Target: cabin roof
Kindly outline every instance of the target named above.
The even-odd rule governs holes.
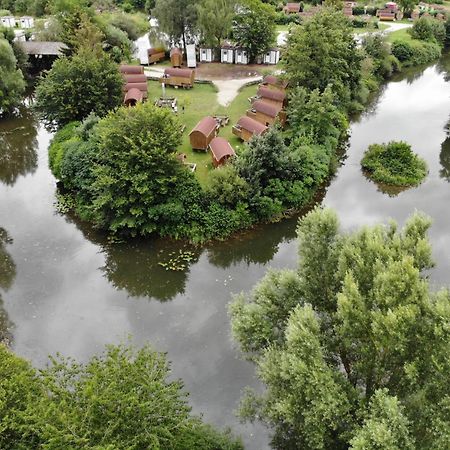
[[[192,76],[193,70],[189,69],[173,68],[166,68],[164,72],[164,76],[165,75],[180,77],[185,77],[189,78]]]
[[[217,127],[217,123],[215,119],[211,116],[207,116],[205,117],[199,121],[190,133],[191,134],[196,131],[199,132],[205,136],[209,136],[216,128]]]
[[[20,43],[26,54],[31,55],[47,55],[58,56],[62,55],[62,51],[68,48],[65,44],[61,42],[41,41],[25,41]]]
[[[130,90],[134,88],[139,90],[144,93],[147,93],[148,89],[148,86],[146,82],[144,83],[126,83],[124,87],[124,91],[127,92]]]
[[[138,101],[142,101],[143,97],[143,93],[140,89],[136,88],[130,88],[126,94],[124,100],[125,104],[128,101],[133,100]]]
[[[147,82],[147,78],[145,74],[127,74],[123,73],[123,79],[124,77],[126,83],[145,83]]]
[[[291,12],[299,12],[300,10],[300,3],[287,3],[285,7],[285,9]]]
[[[225,138],[221,137],[216,137],[210,142],[209,146],[214,157],[216,161],[220,161],[223,157],[228,156],[234,156],[235,152],[230,144]]]
[[[257,100],[259,101],[255,101],[251,106],[251,109],[255,110],[256,112],[260,112],[270,117],[275,118],[276,118],[281,109],[280,107],[277,107],[262,100]]]
[[[264,84],[281,87],[282,88],[286,88],[288,83],[287,82],[287,81],[280,79],[280,78],[273,75],[266,75],[268,76],[264,77],[262,84]]]
[[[257,97],[265,98],[282,102],[284,101],[286,97],[286,93],[282,91],[272,89],[262,86],[258,89],[257,93]]]
[[[144,73],[143,67],[142,66],[134,65],[120,65],[119,68],[120,72],[126,74],[140,74]]]
[[[152,55],[160,53],[165,53],[165,52],[164,48],[150,48],[147,50],[148,54],[148,55]]]
[[[247,116],[243,116],[238,120],[237,124],[239,127],[251,132],[251,133],[259,135],[260,134],[267,130],[266,126],[251,118]]]

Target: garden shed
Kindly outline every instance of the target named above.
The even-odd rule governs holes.
[[[199,61],[202,62],[213,62],[215,58],[215,53],[213,48],[205,47],[200,47],[199,52]]]
[[[170,58],[172,66],[173,67],[181,67],[182,65],[183,56],[182,53],[181,49],[177,47],[175,47],[170,50]]]
[[[147,83],[147,78],[145,74],[122,74],[127,84],[128,83]]]
[[[246,142],[251,139],[253,135],[260,135],[264,133],[268,130],[268,127],[251,118],[246,116],[242,116],[238,121],[236,125],[232,129],[232,133],[237,136],[241,139]]]
[[[286,94],[283,90],[272,89],[264,86],[260,86],[257,92],[256,99],[262,100],[275,106],[279,106],[281,110],[285,106],[286,100]]]
[[[167,85],[186,88],[192,88],[194,84],[195,75],[195,71],[191,69],[171,68],[166,68],[163,75],[159,81]]]
[[[134,106],[138,103],[143,101],[144,96],[142,91],[136,88],[130,88],[126,93],[124,99],[124,105],[129,107]]]
[[[283,9],[283,10],[285,13],[286,14],[298,14],[300,11],[300,3],[287,3]]]
[[[256,100],[251,106],[251,108],[246,112],[247,116],[253,119],[266,126],[270,126],[279,118],[281,124],[284,125],[286,119],[286,115],[284,111],[282,111],[280,107],[273,105],[261,100]]]
[[[231,44],[227,43],[221,46],[221,63],[233,63],[234,61],[234,48]]]
[[[270,89],[274,89],[283,91],[287,88],[288,84],[288,82],[280,78],[273,75],[267,75],[263,80],[261,84],[261,85]]]
[[[12,16],[4,16],[0,17],[0,22],[3,27],[9,28],[13,28],[16,26],[16,22],[14,17]]]
[[[217,135],[218,129],[217,121],[211,116],[207,116],[200,120],[190,133],[189,135],[191,147],[194,149],[203,150],[207,150],[210,143]]]
[[[267,51],[263,56],[263,60],[261,61],[265,64],[268,64],[275,65],[279,62],[280,58],[280,50],[277,48],[273,48],[268,50]]]
[[[144,72],[144,70],[142,66],[134,65],[121,65],[120,64],[119,69],[122,74],[143,74]]]
[[[217,167],[223,165],[233,156],[235,156],[235,153],[229,142],[223,137],[216,137],[210,142],[209,146],[212,156],[212,160],[214,167]]]
[[[24,29],[29,29],[34,27],[34,18],[30,16],[23,16],[19,18],[20,22],[20,27]]]
[[[151,64],[156,63],[160,61],[165,59],[165,50],[162,48],[151,48],[147,50],[148,56],[148,63]]]
[[[248,53],[246,49],[240,48],[235,48],[235,63],[238,64],[248,64]]]

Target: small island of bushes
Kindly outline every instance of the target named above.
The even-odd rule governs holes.
[[[400,142],[392,141],[386,144],[374,144],[370,145],[361,162],[362,168],[367,171],[370,178],[374,181],[397,186],[407,187],[419,185],[425,178],[428,171],[426,162],[411,150],[411,146],[405,142]]]

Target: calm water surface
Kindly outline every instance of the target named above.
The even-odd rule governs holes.
[[[0,336],[9,334],[12,348],[38,366],[45,365],[48,355],[57,352],[83,360],[102,350],[105,344],[121,342],[129,336],[138,345],[149,342],[157,349],[168,353],[175,377],[183,377],[194,411],[203,412],[206,420],[221,426],[230,426],[242,436],[249,450],[268,449],[268,434],[260,425],[240,425],[234,415],[242,388],[248,385],[258,387],[252,365],[241,360],[231,339],[227,307],[231,294],[250,289],[264,274],[268,267],[294,267],[296,263],[295,218],[245,233],[224,243],[214,244],[202,249],[194,249],[194,260],[186,272],[167,272],[157,263],[169,260],[172,253],[187,247],[180,244],[157,241],[135,242],[129,245],[112,245],[88,227],[55,212],[55,181],[48,168],[47,151],[50,136],[25,109],[21,118],[0,122],[0,294]],[[448,283],[450,266],[450,218],[448,212],[450,201],[450,143],[447,134],[450,110],[449,58],[444,58],[437,65],[403,75],[388,84],[368,112],[353,121],[349,148],[342,166],[324,194],[324,203],[336,209],[346,229],[394,218],[401,222],[416,209],[424,211],[434,219],[431,236],[437,268],[431,272],[431,279],[437,285]],[[417,188],[391,195],[364,177],[359,164],[363,152],[370,143],[387,141],[401,138],[412,144],[414,150],[427,160],[430,171],[427,180]]]

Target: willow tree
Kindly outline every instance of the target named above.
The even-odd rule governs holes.
[[[239,295],[231,305],[233,334],[246,354],[257,366],[259,376],[268,388],[262,396],[251,392],[244,398],[242,414],[249,419],[261,418],[274,429],[273,441],[277,448],[341,449],[403,449],[444,450],[449,444],[450,395],[448,389],[448,375],[450,371],[450,296],[448,291],[431,292],[425,271],[432,267],[431,247],[426,236],[431,220],[416,213],[400,231],[393,221],[387,226],[366,227],[349,234],[340,232],[336,214],[329,210],[316,209],[303,218],[298,229],[300,261],[297,271],[272,271],[247,295]]]
[[[224,39],[228,37],[230,33],[235,10],[236,0],[202,0],[198,5],[198,27],[202,34],[203,38],[207,44],[219,47]]]

